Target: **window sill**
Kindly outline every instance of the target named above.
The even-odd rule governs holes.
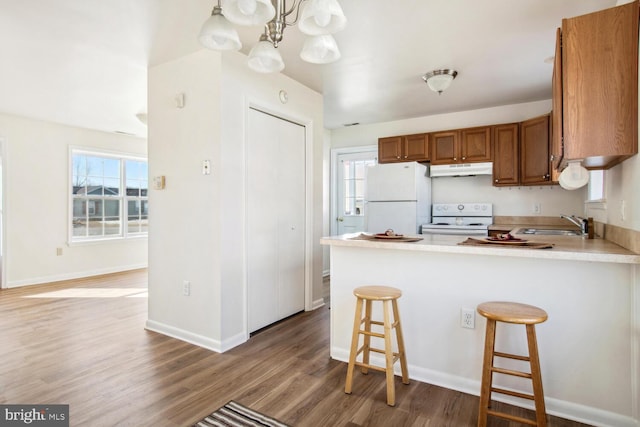
[[[602,199],[598,200],[595,200],[585,201],[585,207],[591,210],[599,210],[606,211],[607,207],[606,206],[606,199]]]
[[[69,247],[78,246],[85,246],[105,244],[120,243],[126,243],[136,241],[143,239],[146,240],[148,239],[148,235],[141,235],[137,236],[121,237],[105,238],[101,238],[82,240],[68,241],[67,244]]]

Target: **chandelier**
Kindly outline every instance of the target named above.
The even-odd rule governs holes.
[[[285,64],[277,48],[282,39],[285,28],[298,24],[299,30],[308,36],[304,43],[300,56],[304,61],[316,64],[324,64],[334,62],[340,58],[340,53],[336,42],[332,35],[346,27],[346,18],[337,0],[293,0],[291,7],[287,9],[286,0],[218,0],[213,9],[211,17],[203,24],[199,37],[200,44],[212,50],[239,50],[242,46],[237,32],[232,24],[252,26],[253,25],[264,25],[264,32],[249,53],[248,65],[252,70],[263,73],[277,72],[284,69]]]

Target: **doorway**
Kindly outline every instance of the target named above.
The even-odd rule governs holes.
[[[332,151],[332,192],[333,196],[331,230],[331,235],[339,235],[347,233],[353,233],[365,230],[365,216],[366,206],[364,198],[366,185],[366,167],[377,164],[377,147],[368,146],[345,149],[337,149]]]

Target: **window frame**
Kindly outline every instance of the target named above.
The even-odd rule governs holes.
[[[70,246],[113,241],[121,241],[144,238],[148,238],[148,231],[140,232],[129,232],[128,227],[129,216],[128,207],[129,200],[135,200],[146,201],[148,207],[149,184],[148,171],[148,161],[147,157],[143,155],[113,151],[97,148],[92,148],[77,146],[69,146],[68,155],[68,184],[67,188],[68,194],[67,237],[67,242]],[[111,159],[117,159],[120,163],[119,177],[120,183],[119,192],[118,196],[110,196],[109,199],[118,201],[119,205],[120,231],[118,234],[109,235],[81,236],[74,236],[73,219],[74,221],[74,202],[78,197],[74,196],[73,190],[74,184],[73,180],[74,172],[73,167],[74,163],[73,161],[74,155],[81,155]],[[146,196],[128,196],[127,191],[126,160],[145,162],[147,165],[147,191]],[[100,198],[104,199],[104,195]]]

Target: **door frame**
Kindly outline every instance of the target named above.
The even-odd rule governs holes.
[[[312,119],[305,116],[299,116],[275,104],[266,104],[261,100],[245,98],[245,104],[243,121],[244,133],[243,149],[244,181],[243,185],[244,197],[244,229],[248,230],[248,177],[249,171],[247,165],[248,161],[249,115],[250,108],[259,111],[304,127],[305,131],[305,231],[305,259],[304,288],[305,312],[315,309],[313,298],[313,278],[312,274],[313,258],[313,189],[313,138],[314,132]],[[249,237],[245,232],[243,255],[243,295],[244,305],[243,328],[247,341],[250,337],[249,327],[248,268],[248,253]]]
[[[338,161],[339,155],[343,154],[366,153],[376,152],[376,164],[377,162],[377,152],[378,148],[377,145],[366,145],[362,146],[331,149],[330,191],[331,193],[330,206],[330,234],[335,236],[338,232],[338,223],[337,219],[338,215],[337,211],[338,203],[337,197],[338,193],[337,189],[338,167],[339,169]]]

